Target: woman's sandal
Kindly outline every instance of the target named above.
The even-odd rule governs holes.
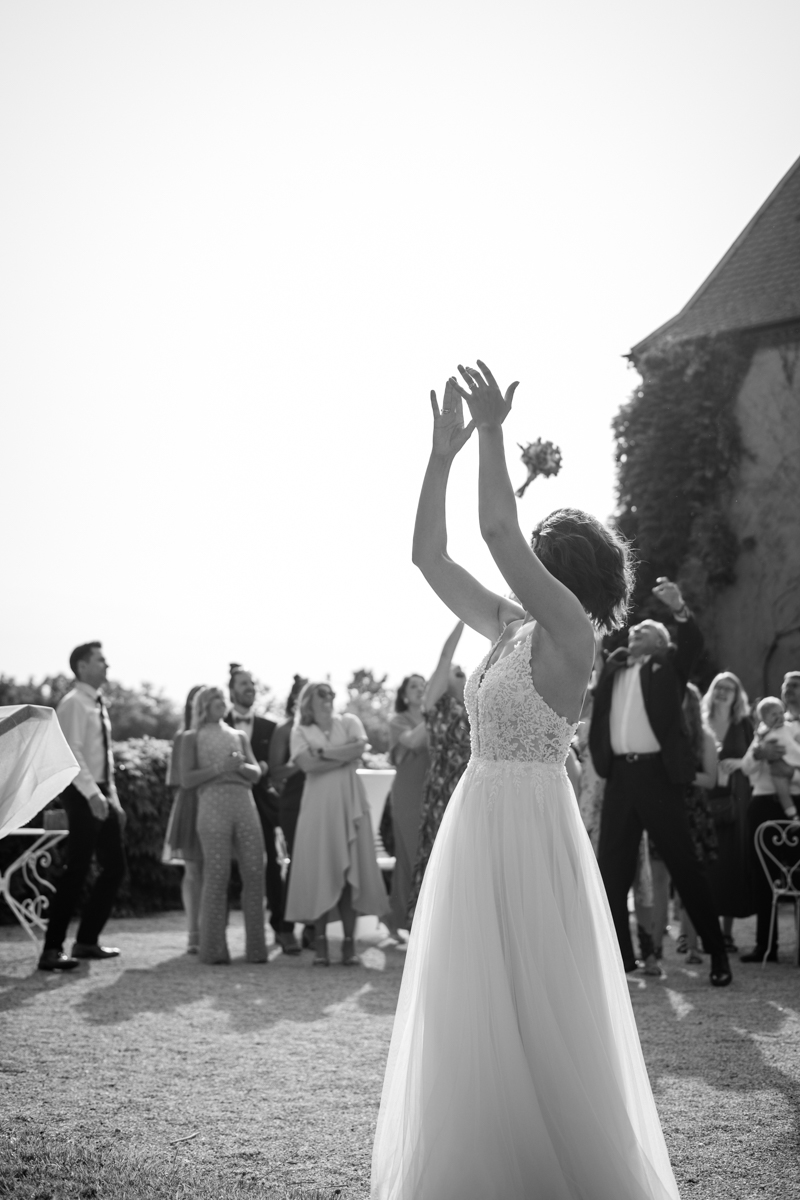
[[[316,953],[312,965],[315,966],[330,966],[328,951],[327,935],[318,935],[315,940],[315,947]]]
[[[342,965],[349,966],[360,965],[360,961],[355,950],[355,942],[353,937],[344,937],[342,945]]]
[[[719,987],[728,986],[732,981],[732,974],[728,960],[727,955],[723,954],[713,954],[711,957],[711,969],[709,978],[712,986]]]

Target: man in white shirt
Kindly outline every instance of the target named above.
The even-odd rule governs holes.
[[[642,831],[646,829],[653,838],[684,905],[711,958],[710,982],[717,987],[727,986],[733,979],[707,878],[696,857],[688,824],[686,794],[699,768],[683,721],[682,704],[690,671],[702,648],[703,638],[676,584],[662,577],[652,592],[672,611],[676,624],[676,642],[673,646],[666,626],[650,619],[629,628],[627,650],[619,649],[609,657],[596,687],[589,739],[594,768],[606,781],[601,822],[598,858],[626,971],[636,968],[628,920],[627,897],[634,875]]]
[[[60,798],[68,817],[67,864],[51,902],[44,946],[38,965],[41,970],[68,970],[78,966],[78,959],[103,959],[118,956],[118,948],[99,946],[99,936],[107,920],[126,868],[122,836],[125,818],[115,787],[110,724],[100,689],[106,681],[108,667],[99,641],[80,645],[70,655],[70,666],[75,676],[75,686],[61,701],[56,712],[63,732],[81,770]],[[94,855],[100,868],[84,907],[70,958],[62,950],[68,927],[77,905]]]

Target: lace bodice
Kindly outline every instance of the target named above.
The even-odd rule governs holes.
[[[534,687],[531,675],[531,633],[518,642],[512,651],[485,669],[495,647],[493,646],[469,678],[465,690],[465,701],[470,718],[472,755],[473,759],[563,764],[577,725],[573,725],[549,707]]]

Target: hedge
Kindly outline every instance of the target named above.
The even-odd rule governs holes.
[[[182,872],[180,868],[162,863],[161,858],[173,793],[166,783],[167,768],[171,746],[170,742],[143,736],[114,744],[115,778],[118,794],[127,816],[125,843],[128,862],[128,875],[118,894],[114,910],[116,916],[133,915],[181,907],[180,886]]]

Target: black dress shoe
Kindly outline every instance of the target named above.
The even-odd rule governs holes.
[[[276,934],[276,941],[285,955],[294,956],[301,954],[301,946],[292,932],[282,932]]]
[[[77,958],[67,956],[63,951],[52,949],[44,949],[41,955],[38,964],[38,969],[47,971],[68,970],[76,968],[79,964]]]
[[[631,974],[643,968],[645,964],[643,960],[634,959],[631,963],[624,963],[624,969],[626,974]]]
[[[76,942],[73,945],[73,956],[77,959],[105,959],[117,957],[121,954],[119,948],[101,946],[97,944],[83,944]]]
[[[764,948],[756,946],[753,950],[745,954],[739,955],[739,961],[745,963],[763,962],[766,956],[766,962],[778,963],[778,956],[777,949],[773,949],[767,954]]]
[[[728,986],[732,981],[732,974],[727,954],[723,953],[725,952],[711,955],[711,968],[709,977],[712,986],[719,987]]]

